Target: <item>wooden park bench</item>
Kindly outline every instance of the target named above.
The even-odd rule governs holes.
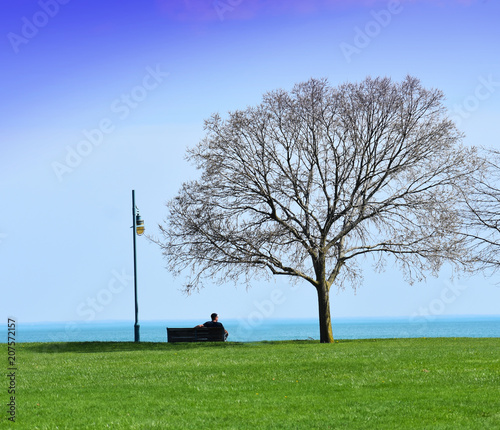
[[[167,328],[167,338],[168,342],[206,342],[225,341],[225,333],[223,327],[213,327],[209,328],[205,327],[183,328]]]

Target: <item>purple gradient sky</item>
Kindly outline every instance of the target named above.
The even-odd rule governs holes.
[[[443,89],[452,115],[466,134],[466,143],[498,147],[500,104],[499,3],[495,1],[333,1],[170,0],[105,2],[43,0],[8,2],[0,16],[1,95],[0,187],[3,206],[0,227],[0,283],[2,290],[0,316],[14,316],[21,321],[68,321],[133,319],[133,284],[126,279],[122,289],[109,290],[117,272],[132,275],[131,189],[136,189],[137,203],[151,235],[167,213],[163,203],[174,196],[182,183],[197,174],[184,160],[185,149],[203,137],[203,120],[214,112],[224,112],[258,103],[264,92],[278,88],[292,89],[293,84],[314,77],[327,77],[333,85],[370,76],[389,76],[398,81],[408,74],[419,77],[425,86]],[[182,280],[171,279],[157,247],[141,239],[138,244],[140,319],[195,318],[205,320],[213,310],[228,318],[247,318],[277,289],[283,292],[284,302],[276,305],[268,317],[317,317],[315,290],[304,283],[293,289],[281,278],[268,284],[257,280],[249,291],[230,285],[210,288],[187,298],[178,291]],[[411,316],[433,306],[436,314],[498,314],[499,280],[477,276],[460,281],[463,288],[442,307],[438,303],[450,289],[446,271],[438,278],[409,287],[390,265],[385,273],[379,275],[366,265],[364,286],[355,294],[349,290],[332,295],[333,317]],[[67,155],[87,142],[92,135],[98,143],[70,167]],[[107,131],[96,132],[105,121]]]

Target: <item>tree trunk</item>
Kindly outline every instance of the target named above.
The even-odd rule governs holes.
[[[320,338],[320,343],[333,343],[334,341],[332,330],[331,317],[330,313],[329,290],[325,282],[321,282],[317,289],[318,294],[319,314]]]

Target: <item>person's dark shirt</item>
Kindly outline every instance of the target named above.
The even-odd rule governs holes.
[[[219,322],[209,321],[208,321],[204,323],[203,326],[208,327],[223,327],[223,324]]]

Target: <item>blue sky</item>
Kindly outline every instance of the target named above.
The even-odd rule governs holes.
[[[466,144],[499,147],[500,83],[499,28],[497,23],[500,7],[497,1],[342,1],[160,0],[105,2],[68,0],[13,1],[4,6],[0,21],[1,90],[0,191],[2,206],[0,229],[0,316],[11,316],[25,322],[118,320],[134,319],[131,214],[131,190],[136,189],[136,201],[149,234],[155,235],[166,214],[165,202],[174,197],[182,182],[196,177],[197,173],[184,159],[185,150],[203,138],[203,120],[215,112],[221,113],[259,103],[264,92],[278,88],[291,89],[293,84],[314,77],[327,77],[332,85],[373,76],[387,76],[400,81],[407,73],[420,78],[425,86],[443,90],[452,115],[466,135]],[[292,287],[283,277],[271,282],[255,281],[250,289],[232,285],[214,286],[188,297],[181,293],[182,279],[173,279],[166,269],[159,249],[143,237],[138,240],[139,319],[204,319],[214,310],[226,318],[309,318],[317,316],[316,292],[305,282]],[[446,268],[439,278],[409,286],[390,264],[385,273],[375,273],[369,264],[365,266],[363,286],[359,290],[332,291],[332,317],[415,316],[497,314],[500,295],[499,278],[471,277],[451,282]]]

